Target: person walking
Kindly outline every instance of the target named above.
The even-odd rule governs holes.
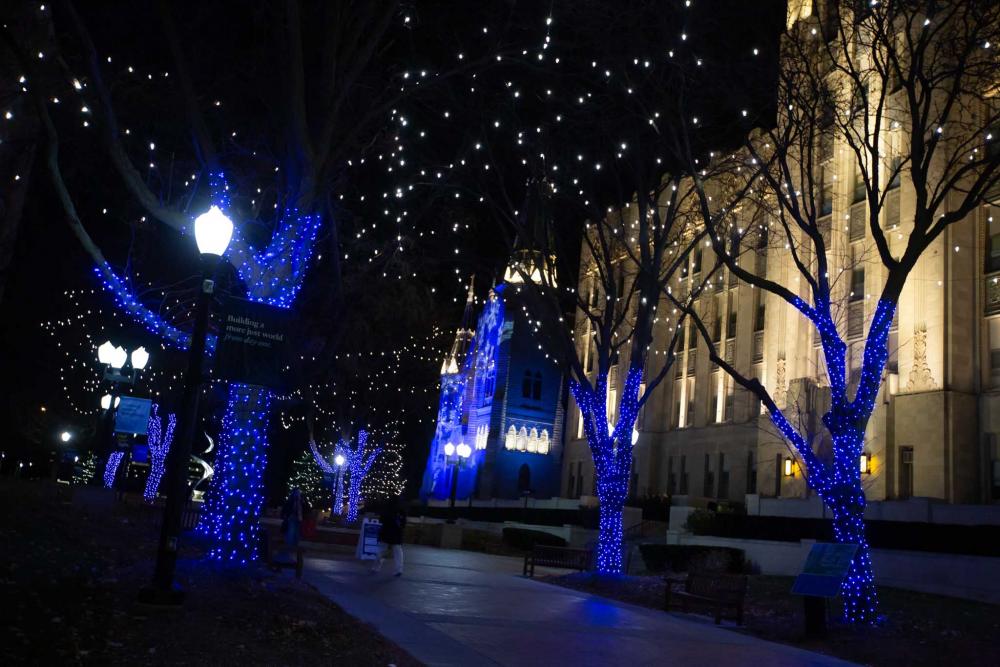
[[[299,488],[293,488],[283,507],[282,514],[282,532],[286,546],[297,548],[301,535],[303,520],[309,510],[308,504],[303,497]]]
[[[404,556],[402,545],[406,522],[406,514],[398,498],[396,498],[385,505],[380,514],[381,529],[379,535],[379,542],[391,549],[394,563],[394,577],[401,577],[403,572]],[[372,569],[373,573],[380,571],[386,554],[380,550],[379,557],[374,561]]]

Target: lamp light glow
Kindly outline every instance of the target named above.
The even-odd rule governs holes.
[[[450,457],[454,455],[456,450],[454,444],[449,442],[444,445],[444,451],[446,456]]]
[[[117,346],[112,351],[110,365],[116,369],[121,369],[125,364],[128,359],[128,352],[121,346]]]
[[[471,454],[471,447],[463,442],[456,447],[456,452],[460,458],[467,459]]]
[[[871,454],[867,452],[861,454],[859,461],[860,470],[861,474],[867,475],[871,474]]]
[[[204,254],[210,254],[220,256],[224,254],[231,240],[234,227],[232,222],[222,211],[219,207],[212,205],[209,210],[196,218],[194,227],[196,242],[200,252]]]
[[[115,346],[110,341],[106,341],[97,348],[99,362],[103,364],[110,365],[114,357]]]
[[[793,477],[793,462],[791,457],[785,457],[784,464],[783,473],[785,477]]]
[[[60,440],[65,443],[70,441],[72,437],[71,433],[67,431],[64,431],[60,433]]]
[[[131,352],[131,359],[132,367],[138,370],[141,370],[145,368],[148,362],[150,356],[144,347],[141,346]]]
[[[345,457],[341,454],[337,454],[334,458],[334,460],[335,464],[339,467],[344,465],[346,461]]]

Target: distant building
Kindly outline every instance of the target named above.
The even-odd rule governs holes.
[[[527,495],[537,498],[559,496],[565,396],[565,381],[555,362],[540,349],[533,327],[526,314],[520,289],[523,275],[538,283],[545,268],[529,251],[516,251],[502,282],[490,290],[474,331],[467,328],[475,303],[471,284],[465,312],[451,351],[442,364],[438,420],[421,489],[421,498],[448,499],[454,482],[456,498],[517,498]],[[469,448],[467,459],[459,456],[461,444]],[[458,465],[457,479],[452,476]]]

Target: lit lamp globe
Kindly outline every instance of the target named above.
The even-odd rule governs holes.
[[[65,443],[65,442],[69,442],[71,440],[72,436],[68,431],[63,431],[60,435],[60,440]]]
[[[111,394],[105,394],[101,399],[100,404],[102,409],[107,410],[111,407]],[[116,409],[120,403],[120,397],[116,397],[114,404]]]
[[[199,250],[203,254],[222,256],[225,252],[232,237],[234,227],[232,222],[218,207],[213,205],[209,210],[196,218],[194,228],[196,242]]]
[[[150,355],[142,346],[131,352],[131,364],[134,369],[141,370],[145,368],[148,362]]]
[[[99,362],[106,365],[110,365],[114,357],[115,347],[110,341],[106,341],[97,348]]]
[[[123,347],[117,346],[112,350],[110,364],[112,368],[119,369],[123,367],[128,359],[128,353]]]
[[[471,455],[471,447],[463,442],[459,444],[456,448],[456,452],[461,458],[466,459]]]
[[[445,456],[450,457],[454,455],[456,450],[454,444],[450,442],[445,444],[444,448]]]
[[[340,454],[339,454],[335,456],[334,461],[337,466],[343,466],[345,462],[346,461],[344,456]]]

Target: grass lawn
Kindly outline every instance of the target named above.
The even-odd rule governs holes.
[[[831,621],[827,639],[807,640],[803,637],[803,603],[800,597],[791,595],[792,577],[750,576],[744,627],[726,626],[733,630],[835,656],[862,664],[881,666],[957,665],[964,667],[998,664],[1000,653],[1000,606],[895,589],[880,589],[881,609],[886,621],[879,627],[855,629],[835,622],[840,613],[839,601],[835,600],[830,603]],[[547,582],[651,608],[662,609],[664,589],[661,576],[602,577],[588,572],[544,578]]]
[[[202,548],[192,540],[186,540],[177,575],[188,595],[183,609],[159,609],[137,604],[137,592],[151,577],[157,534],[157,513],[146,508],[116,504],[86,510],[73,501],[74,488],[42,481],[29,482],[0,478],[0,617],[0,639],[4,664],[267,665],[417,665],[413,658],[306,585],[296,581],[286,569],[279,576],[262,567],[241,569],[221,567],[201,559]]]

